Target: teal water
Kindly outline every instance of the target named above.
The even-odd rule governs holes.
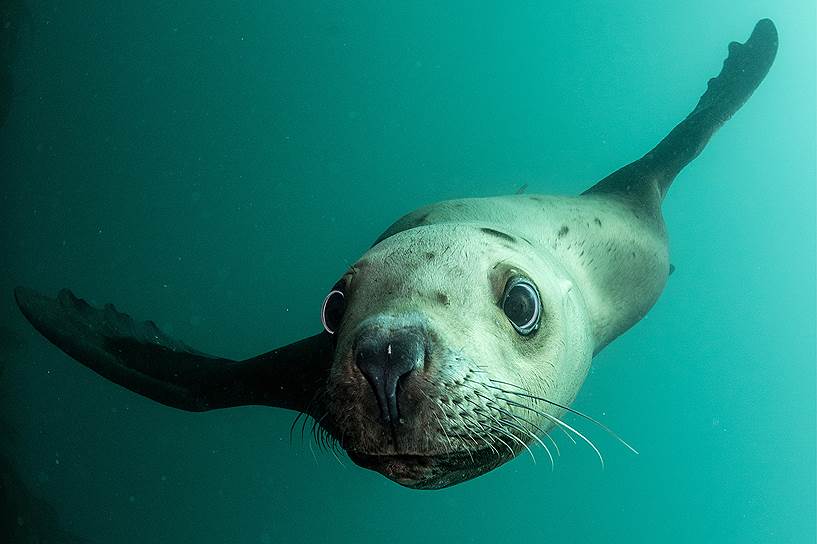
[[[75,2],[0,0],[0,14],[12,14],[17,34],[13,55],[2,56],[14,79],[8,118],[0,130],[0,288],[1,412],[0,458],[9,457],[24,489],[50,505],[41,516],[16,520],[47,532],[45,519],[95,543],[460,542],[815,542],[816,472],[815,338],[815,120],[815,6],[813,0],[650,2],[405,3],[263,2]],[[641,451],[636,457],[605,434],[587,428],[606,457],[603,470],[591,450],[556,436],[562,450],[553,473],[546,461],[521,457],[484,476],[440,492],[406,490],[378,475],[288,437],[292,413],[256,406],[194,415],[171,410],[115,386],[70,360],[32,331],[15,308],[10,290],[21,283],[51,294],[65,285],[98,304],[110,301],[206,352],[244,358],[319,331],[319,306],[327,289],[393,219],[417,206],[448,198],[512,193],[525,183],[531,193],[576,193],[648,150],[691,110],[709,79],[718,73],[730,40],[744,41],[759,18],[772,17],[780,33],[779,57],[757,92],[676,181],[664,206],[676,271],[650,315],[600,354],[574,406],[603,420]]]

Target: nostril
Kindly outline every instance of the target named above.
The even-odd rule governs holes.
[[[371,345],[363,345],[358,347],[356,358],[356,365],[368,382],[375,396],[382,417],[387,424],[390,420],[390,411],[387,404],[387,398],[385,384],[385,370],[386,366],[377,352]]]
[[[355,356],[356,365],[368,382],[375,396],[383,423],[395,425],[400,422],[400,415],[397,389],[401,379],[423,364],[425,356],[425,336],[413,330],[402,330],[388,332],[380,330],[362,334],[358,339]]]

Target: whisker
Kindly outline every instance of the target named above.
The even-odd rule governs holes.
[[[479,444],[475,439],[473,429],[465,425],[464,419],[463,417],[460,425],[465,432],[461,431],[454,435],[462,440],[468,439],[474,445],[475,449],[474,451],[480,450],[481,448]],[[469,457],[471,457],[472,462],[474,461],[473,456],[469,453]]]
[[[497,397],[507,404],[516,406],[533,412],[542,415],[539,411],[532,408],[524,404],[513,401],[504,397]],[[571,434],[566,431],[563,427],[557,425],[556,428],[564,434],[574,445],[578,445],[576,441]],[[558,449],[555,440],[547,433],[546,436],[553,442],[554,446]]]
[[[329,414],[328,410],[318,419],[314,419],[311,431],[313,438],[321,451],[324,451],[327,445],[324,439],[325,437],[324,433],[325,431],[321,426],[320,428],[320,424]]]
[[[525,428],[521,425],[514,423],[517,421],[526,423],[543,434],[548,435],[537,426],[525,418],[516,415],[506,410],[488,398],[481,395],[476,391],[473,392],[489,401],[487,406],[496,410],[502,414],[513,419],[514,421],[506,422],[515,428],[530,436],[539,443],[546,452],[550,460],[552,468],[552,471],[555,470],[555,465],[553,457],[549,449],[536,434]]]
[[[446,430],[438,416],[435,414],[433,414],[439,425],[443,433],[447,440],[448,444],[447,452],[450,453],[454,451],[453,443],[452,442]]]
[[[335,453],[336,445],[336,441],[332,435],[328,430],[321,427],[321,431],[323,436],[323,439],[326,444],[328,449],[333,453]]]
[[[485,414],[487,417],[491,417],[494,421],[498,422],[498,420],[489,413],[482,409],[482,405],[469,398],[466,395],[465,399],[476,407],[473,411]],[[507,447],[509,446],[498,437],[493,435],[489,433],[489,436],[500,441]],[[485,429],[480,421],[475,419],[474,420],[481,428]],[[512,458],[516,456],[515,452],[513,452],[512,448],[509,448],[512,454]],[[480,394],[472,388],[469,388],[476,394]],[[535,463],[535,457],[534,460]],[[482,397],[485,398],[487,397]],[[495,427],[490,427],[493,428]],[[498,455],[498,450],[497,453]]]
[[[475,445],[479,450],[479,444],[473,437],[475,436],[484,442],[487,447],[500,459],[499,451],[483,436],[479,432],[475,432],[475,428],[469,425],[466,427],[471,434],[471,440],[473,440]],[[474,421],[469,415],[467,420],[465,416],[462,416],[463,426],[470,421]],[[485,433],[485,428],[481,430]]]
[[[495,408],[499,410],[506,415],[512,417],[517,420],[526,423],[543,435],[551,442],[555,449],[558,456],[561,455],[558,445],[554,439],[549,434],[534,423],[522,416],[517,415],[505,410],[495,403],[493,399],[482,394],[474,388],[470,388],[474,394],[479,396],[484,399],[493,404]],[[573,437],[569,438],[573,441]],[[546,446],[545,449],[549,449]]]
[[[309,448],[314,460],[316,466],[319,466],[318,459],[316,455],[311,441],[310,441],[306,444],[308,444]]]
[[[436,420],[437,420],[440,427],[447,440],[450,447],[451,448],[447,450],[449,454],[455,449],[447,432],[440,419],[434,414]],[[418,389],[428,400],[430,404],[438,408],[442,414],[445,419],[447,417],[443,409],[427,394],[422,389]]]
[[[605,462],[601,453],[592,441],[586,437],[581,433],[560,419],[556,417],[546,413],[544,413],[544,416],[550,419],[559,425],[563,426],[570,430],[586,442],[595,451],[599,458],[603,470],[605,466]]]
[[[574,446],[578,444],[571,434],[567,432],[564,428],[557,426],[557,428],[565,437],[571,441]]]
[[[441,422],[440,422],[439,418],[437,418],[438,422],[443,430],[443,431],[451,446],[452,450],[454,450],[454,448],[451,442],[450,438],[448,434],[443,427]],[[472,463],[474,463],[474,459],[470,449],[466,447],[467,448],[464,448],[470,459]],[[444,414],[444,415],[449,421],[451,419],[449,418]],[[435,417],[436,419],[436,414]]]
[[[494,383],[498,383],[518,388],[519,389],[528,393],[530,393],[530,391],[518,385],[508,382],[491,378],[489,376],[488,380]]]
[[[495,454],[498,458],[502,458],[499,452],[481,433],[473,433],[478,437],[483,440],[486,444]],[[483,432],[487,432],[486,430],[479,421],[469,414],[466,413],[463,417],[463,421],[471,421],[475,423],[480,427]],[[469,426],[469,430],[473,432],[473,428]],[[488,433],[492,438],[494,437]]]
[[[526,443],[511,433],[505,430],[500,427],[489,426],[489,427],[502,433],[514,440],[523,446],[529,453],[533,460],[534,464],[536,464],[536,460],[532,450],[528,447]],[[501,425],[499,420],[496,421]]]
[[[348,409],[344,415],[343,419],[340,424],[343,429],[340,440],[340,446],[345,452],[345,437],[348,430],[348,422],[352,415],[352,410]]]
[[[345,469],[347,468],[346,466],[341,460],[337,452],[336,451],[336,447],[337,443],[333,442],[331,448],[330,446],[329,450],[340,465],[342,467]]]
[[[562,404],[532,394],[508,390],[500,387],[483,384],[486,387],[498,390],[503,393],[511,394],[544,402],[562,409],[574,414],[587,420],[598,426],[612,436],[635,454],[639,454],[638,451],[607,426],[591,416]],[[516,387],[522,388],[518,386],[513,386]]]
[[[489,435],[493,439],[497,440],[502,444],[508,449],[510,453],[512,458],[516,457],[516,453],[501,437],[489,432],[493,427],[489,425],[487,427]]]
[[[542,412],[533,408],[520,403],[517,403],[508,399],[502,398],[502,400],[509,403],[531,411],[540,415],[552,421],[557,425],[562,426],[574,433],[587,443],[596,453],[600,460],[603,469],[605,465],[602,454],[595,445],[586,437],[581,433],[560,419],[545,412]]]
[[[520,426],[508,421],[504,420],[500,420],[500,421],[508,424],[526,434],[530,436],[542,446],[549,458],[551,465],[551,470],[554,471],[555,469],[555,464],[554,459],[548,447],[542,442],[540,438],[530,431]]]
[[[302,444],[304,443],[305,439],[305,429],[307,422],[311,416],[308,416],[308,413],[307,416],[309,417],[304,417],[302,421],[301,430],[301,440]]]
[[[318,420],[313,418],[313,422],[310,431],[313,440],[318,447],[319,451],[323,451],[323,446],[320,442],[320,438],[318,428]]]
[[[545,432],[543,437],[547,438],[554,447],[558,458],[559,457],[562,456],[561,455],[559,447],[557,443],[553,437],[551,437],[549,433]]]
[[[536,461],[535,456],[526,443],[511,433],[509,433],[502,428],[501,427],[502,423],[494,416],[490,412],[486,412],[480,408],[476,409],[483,412],[486,416],[490,418],[495,422],[501,426],[498,428],[489,425],[489,427],[499,431],[507,435],[521,444],[528,452],[531,456],[535,465]]]
[[[289,442],[290,448],[292,445],[294,428],[299,420],[305,414],[302,412],[298,412],[292,423],[290,427],[289,434]]]
[[[320,392],[316,392],[311,398],[306,408],[303,412],[299,412],[292,424],[290,431],[290,445],[292,442],[292,434],[296,425],[298,420],[303,416],[301,432],[301,445],[303,446],[305,440],[304,436],[306,423],[311,415],[311,410],[319,398],[320,398],[326,393]]]

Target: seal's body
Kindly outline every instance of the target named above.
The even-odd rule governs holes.
[[[593,355],[643,317],[658,298],[671,271],[661,204],[673,179],[702,149],[713,133],[742,105],[767,73],[777,50],[777,33],[771,21],[762,20],[745,44],[732,43],[721,73],[711,81],[693,112],[642,158],[609,175],[579,196],[522,195],[441,202],[412,212],[387,229],[330,290],[321,309],[324,332],[242,362],[205,355],[165,335],[151,322],[138,323],[109,305],[97,310],[64,289],[55,300],[20,287],[15,292],[19,307],[35,327],[62,350],[100,374],[136,392],[175,408],[197,411],[254,403],[293,409],[306,414],[358,464],[373,469],[408,487],[440,488],[480,475],[537,444],[551,457],[548,431],[557,427],[586,442],[602,457],[590,439],[562,419],[583,383]]]

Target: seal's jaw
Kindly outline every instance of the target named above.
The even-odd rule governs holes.
[[[505,462],[507,458],[497,458],[492,451],[486,448],[482,450],[431,455],[378,455],[349,452],[349,457],[360,466],[380,473],[402,486],[415,489],[440,489],[454,485],[482,475]]]

